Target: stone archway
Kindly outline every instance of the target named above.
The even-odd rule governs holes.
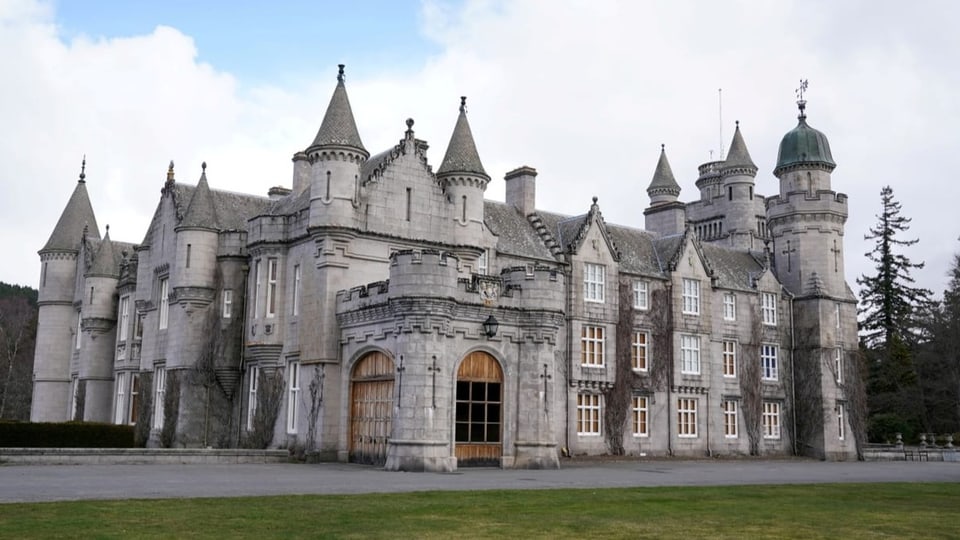
[[[455,407],[455,455],[458,461],[458,466],[500,466],[502,453],[503,407],[503,372],[495,358],[486,352],[476,351],[465,357],[458,370],[456,384]]]
[[[385,353],[377,351],[369,353],[360,359],[355,365],[351,378],[350,442],[349,457],[351,462],[379,465],[385,464],[387,447],[391,433],[394,402],[394,384],[395,368],[393,360]]]

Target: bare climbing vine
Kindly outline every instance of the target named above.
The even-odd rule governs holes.
[[[615,338],[616,342],[615,376],[613,385],[604,392],[604,427],[605,441],[610,455],[625,455],[624,434],[630,410],[634,379],[631,357],[634,313],[631,282],[622,278],[619,283],[619,304],[618,319]]]

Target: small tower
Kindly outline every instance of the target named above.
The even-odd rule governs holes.
[[[108,227],[105,235],[93,254],[89,266],[85,269],[80,294],[82,304],[81,313],[85,341],[82,345],[78,363],[80,384],[85,385],[85,395],[83,417],[84,421],[112,422],[113,370],[116,337],[117,305],[117,288],[121,255],[111,240]]]
[[[646,230],[665,236],[679,234],[684,231],[686,214],[685,205],[677,200],[681,189],[675,178],[665,153],[665,146],[661,144],[661,151],[654,175],[647,191],[650,198],[650,205],[644,212]]]
[[[758,169],[752,160],[743,139],[738,121],[727,157],[721,166],[721,181],[726,218],[724,228],[727,232],[732,246],[744,249],[759,248],[754,244],[758,211],[763,212],[762,206],[758,207],[754,201],[754,191],[755,177]]]
[[[344,65],[340,63],[336,86],[319,130],[313,142],[305,151],[307,158],[312,165],[311,176],[311,205],[310,226],[350,226],[354,224],[354,208],[359,202],[360,178],[361,167],[369,155],[360,138],[345,87]],[[294,177],[302,177],[303,157],[294,155]],[[294,186],[294,193],[298,192],[298,186]]]
[[[78,182],[49,239],[39,252],[41,263],[41,277],[39,286],[37,334],[33,377],[34,383],[31,411],[31,422],[51,422],[68,420],[72,407],[70,360],[76,346],[80,324],[78,312],[73,305],[78,272],[78,261],[81,243],[81,232],[86,228],[88,237],[99,239],[99,230],[86,187],[84,158]]]
[[[479,157],[466,114],[466,96],[461,98],[458,117],[444,157],[436,175],[440,185],[454,209],[455,236],[460,239],[462,244],[477,245],[481,244],[484,206],[483,195],[490,178],[485,171]]]

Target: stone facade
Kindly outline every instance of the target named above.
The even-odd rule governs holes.
[[[831,190],[833,163],[825,137],[804,122],[784,137],[777,169],[781,192],[767,198],[753,191],[756,172],[738,125],[727,159],[699,167],[700,199],[684,204],[664,151],[650,186],[645,230],[605,223],[596,198],[581,216],[565,216],[536,208],[536,169],[524,166],[506,174],[506,202],[483,199],[489,181],[470,130],[464,97],[444,159],[435,172],[410,119],[397,145],[371,156],[359,138],[341,68],[332,99],[314,142],[294,155],[292,188],[274,187],[267,198],[211,189],[205,167],[196,185],[177,182],[171,162],[156,211],[143,240],[134,245],[101,238],[82,177],[41,255],[40,308],[32,417],[34,421],[86,420],[137,424],[151,445],[181,447],[254,445],[296,449],[325,458],[383,464],[387,469],[450,471],[473,463],[528,468],[558,467],[561,454],[605,454],[611,445],[607,401],[626,394],[622,446],[629,455],[801,455],[850,460],[857,452],[844,410],[844,361],[856,347],[856,301],[843,280],[843,234],[847,197]]]

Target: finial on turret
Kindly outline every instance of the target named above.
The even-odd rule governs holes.
[[[459,110],[462,113],[466,113],[466,101],[467,97],[465,96],[461,96],[461,101],[460,105]]]
[[[338,83],[344,83],[345,79],[345,64],[338,64],[338,74],[337,79]]]
[[[106,230],[106,235],[109,235],[110,225],[108,224],[105,226]]]
[[[661,152],[665,152],[665,144],[663,143],[661,143]]]
[[[86,160],[84,154],[82,161],[81,171],[79,175],[79,182],[81,183],[85,183],[85,166]]]
[[[207,167],[207,165],[205,161],[203,161],[201,165],[203,175],[204,173],[205,175],[205,171]]]
[[[795,90],[797,97],[797,103],[800,113],[798,117],[800,120],[804,120],[806,118],[805,111],[806,101],[803,96],[808,87],[808,79],[801,79],[799,88]]]
[[[597,196],[593,196],[592,199],[593,204],[596,205],[598,201],[598,197]]]
[[[739,120],[735,120],[735,125],[736,129],[739,129]]]
[[[174,162],[172,159],[169,163],[168,167],[167,176],[167,182],[171,182],[172,183],[175,179],[174,166]]]

